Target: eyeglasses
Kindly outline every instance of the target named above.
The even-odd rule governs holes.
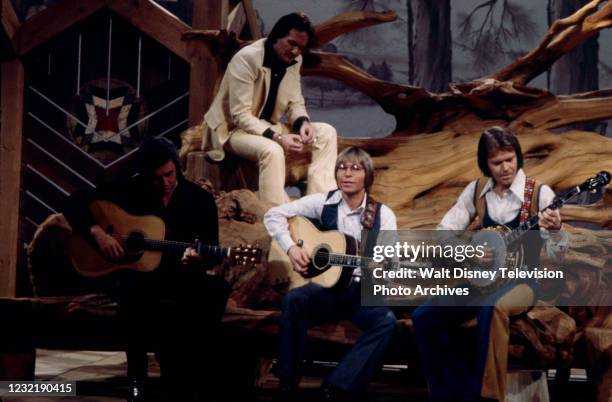
[[[361,165],[357,164],[353,164],[349,165],[342,163],[340,163],[337,168],[338,171],[340,171],[344,172],[348,170],[350,170],[354,173],[362,172],[364,169]]]

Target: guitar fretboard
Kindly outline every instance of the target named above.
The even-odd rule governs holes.
[[[329,253],[329,264],[352,268],[366,268],[374,259],[370,257],[365,257],[345,254]],[[392,262],[386,262],[385,265],[391,268],[397,268],[401,266],[399,262],[394,261]]]
[[[520,240],[523,235],[536,226],[539,222],[539,215],[532,215],[530,218],[508,233],[505,238],[505,243],[509,246]],[[582,191],[578,185],[560,196],[555,198],[551,204],[539,211],[541,212],[547,209],[555,210],[560,208],[569,200],[579,194]]]
[[[330,265],[338,265],[350,267],[354,268],[365,267],[371,260],[371,258],[352,255],[331,253],[329,255],[329,261]]]
[[[216,246],[197,244],[168,240],[164,240],[142,239],[144,248],[148,250],[168,252],[181,253],[189,247],[193,247],[197,253],[204,257],[229,257],[231,252],[231,248],[224,248]]]

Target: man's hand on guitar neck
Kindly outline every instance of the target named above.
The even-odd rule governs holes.
[[[552,210],[549,208],[539,213],[539,226],[544,229],[548,230],[557,231],[561,229],[561,219],[560,215],[559,210]]]
[[[104,257],[110,261],[117,261],[121,260],[124,256],[124,251],[122,247],[116,239],[109,235],[98,225],[93,225],[90,229],[90,233]]]
[[[201,261],[201,256],[197,253],[195,249],[191,247],[188,247],[185,251],[182,257],[181,262],[184,266],[185,265],[192,263]]]
[[[306,273],[309,261],[310,261],[308,256],[306,252],[300,247],[295,244],[288,249],[287,253],[292,264],[294,270],[302,275]]]

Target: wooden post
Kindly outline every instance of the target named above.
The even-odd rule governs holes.
[[[200,123],[204,114],[208,109],[212,102],[216,93],[219,70],[216,60],[210,52],[207,46],[192,41],[193,50],[191,62],[190,79],[189,118],[189,127]],[[192,23],[192,29],[220,29],[225,28],[228,12],[229,4],[227,0],[194,0],[193,6]]]
[[[22,130],[24,91],[24,77],[23,64],[18,60],[3,63],[1,68],[0,107],[0,235],[0,286],[0,296],[14,296],[16,287],[18,226],[19,222],[20,180],[22,150]]]
[[[10,55],[4,54],[0,56],[0,60],[10,60],[17,54],[18,42],[18,33],[20,28],[20,24],[10,0],[1,0],[0,9],[0,20],[2,32],[0,34],[1,35],[6,38],[7,43],[7,49],[3,49],[3,44],[0,42],[0,48],[3,52],[7,50]],[[3,37],[1,40],[5,40]]]

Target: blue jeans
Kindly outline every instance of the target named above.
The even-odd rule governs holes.
[[[349,319],[364,332],[353,347],[326,379],[325,383],[338,387],[343,390],[352,393],[364,390],[375,371],[380,367],[383,353],[396,327],[396,318],[392,311],[385,307],[361,307],[360,283],[352,281],[346,289],[336,290],[324,288],[315,284],[310,284],[291,290],[283,299],[280,329],[280,343],[278,364],[276,374],[281,380],[296,384],[300,381],[308,328],[313,325],[336,322],[343,319]]]
[[[416,309],[412,315],[415,336],[424,372],[427,379],[431,402],[476,402],[480,400],[483,378],[488,350],[490,331],[496,301],[512,289],[514,285],[500,289],[490,295],[480,296],[474,301],[478,305],[458,306],[459,302],[451,297],[445,298],[434,298]],[[477,318],[477,349],[475,359],[467,359],[464,352],[466,347],[454,341],[454,337],[460,330],[463,323],[473,318]]]

